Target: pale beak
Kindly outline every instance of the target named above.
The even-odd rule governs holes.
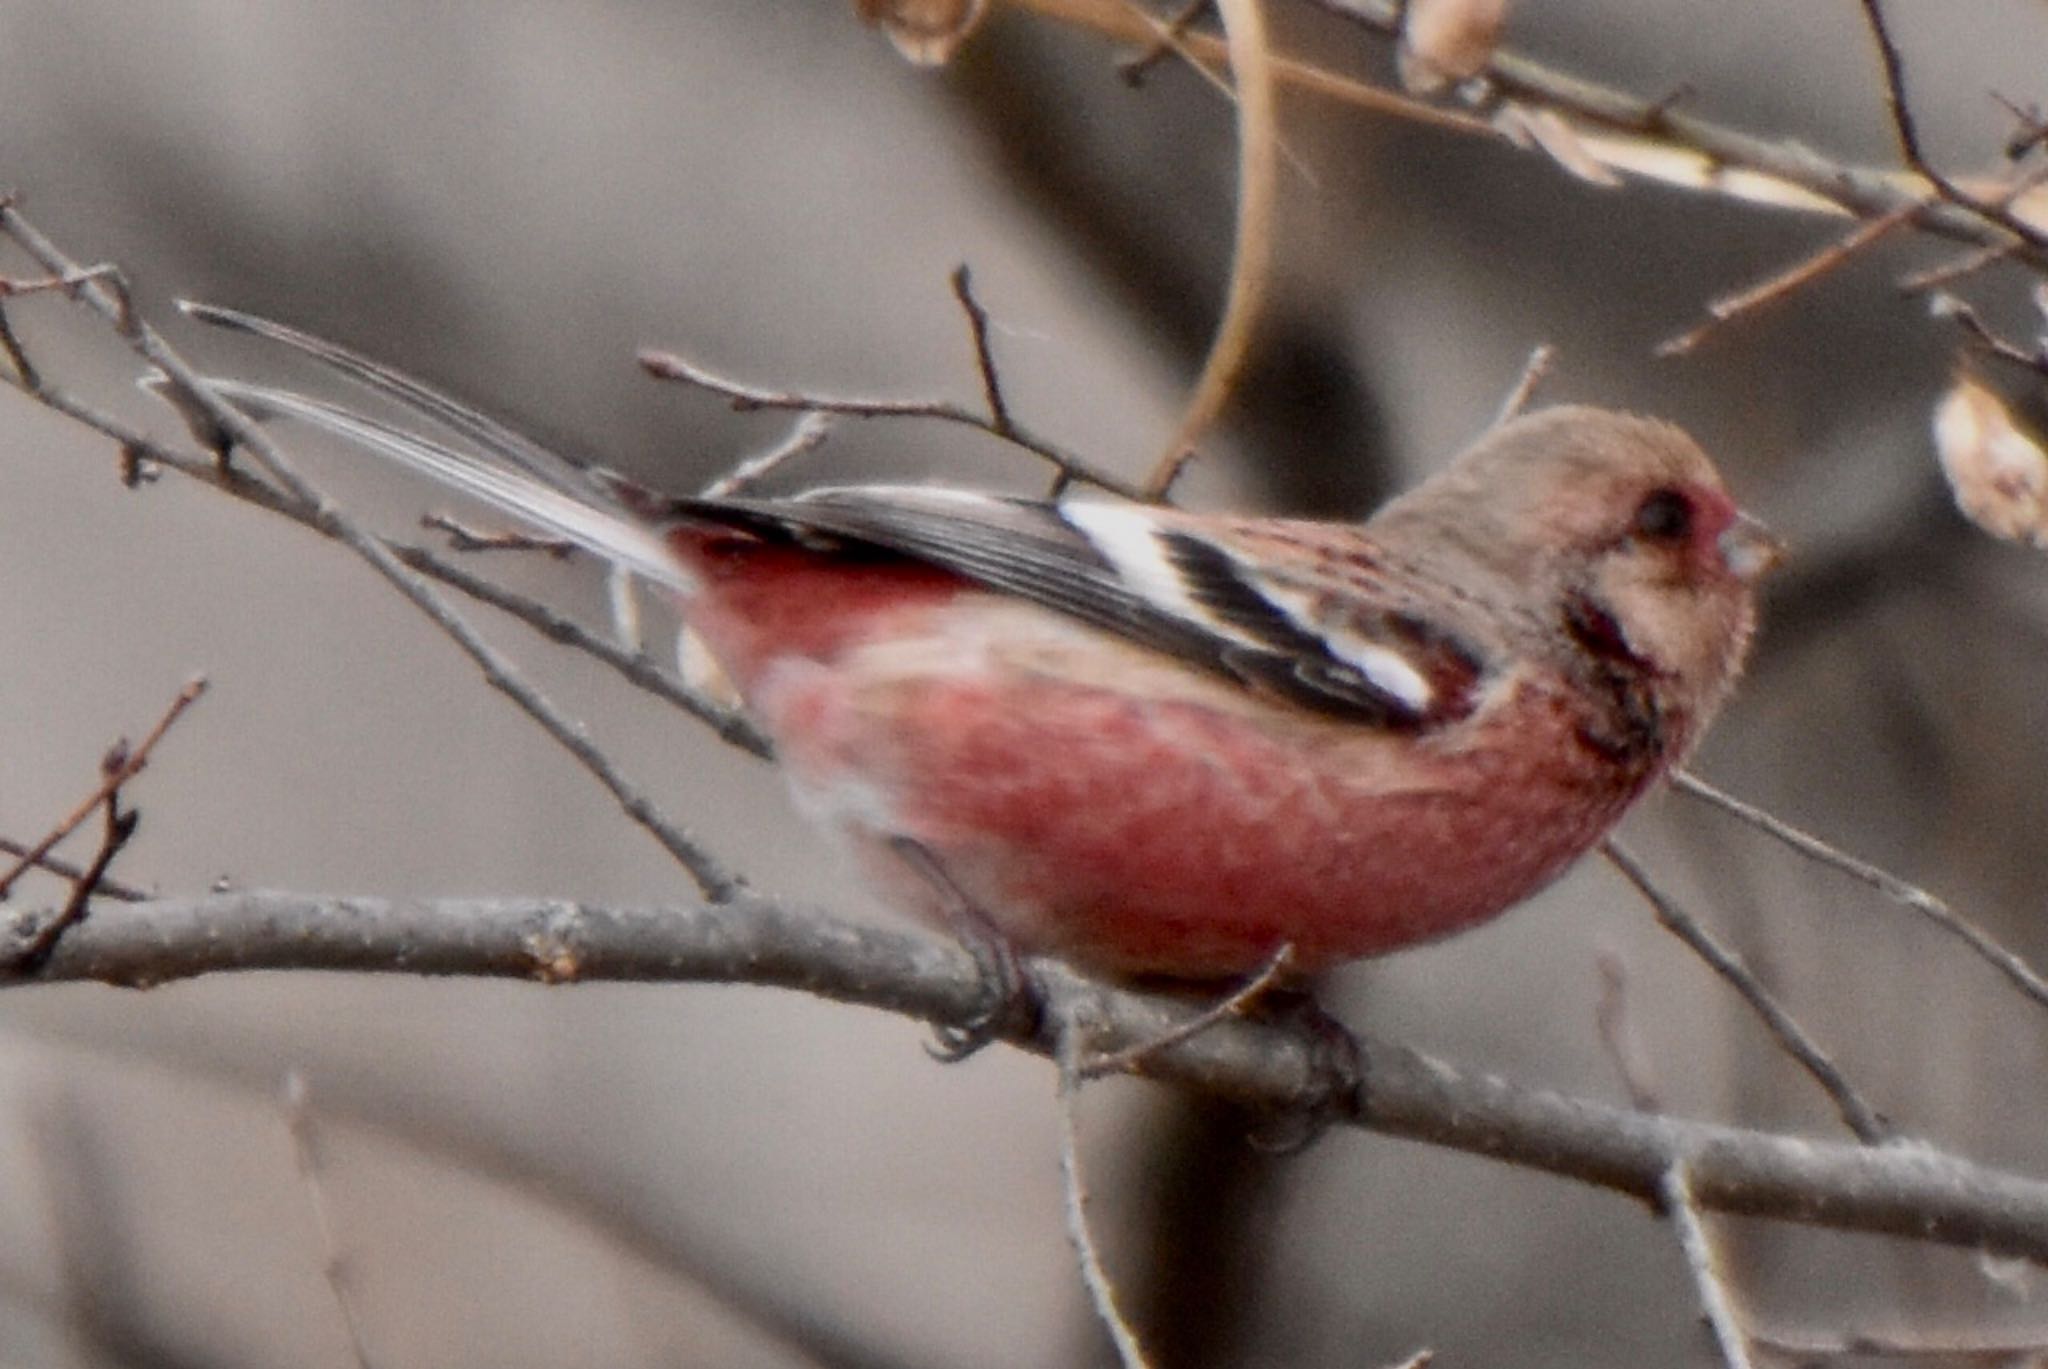
[[[1760,521],[1739,511],[1734,520],[1717,538],[1717,549],[1728,571],[1745,584],[1753,583],[1780,563],[1786,555],[1785,544]]]

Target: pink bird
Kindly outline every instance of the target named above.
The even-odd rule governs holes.
[[[258,416],[296,418],[369,447],[665,586],[770,737],[802,811],[847,838],[868,874],[897,905],[1011,951],[1051,955],[1104,975],[1211,979],[1256,971],[1284,948],[1304,973],[1434,940],[1482,923],[1541,889],[1608,832],[1643,791],[1691,751],[1740,675],[1756,620],[1755,583],[1780,555],[1776,539],[1736,506],[1703,450],[1673,425],[1595,408],[1555,407],[1499,425],[1441,471],[1360,523],[1201,514],[1090,498],[1046,500],[917,486],[850,486],[785,497],[671,498],[567,460],[414,380],[297,331],[226,310],[188,305],[196,317],[293,345],[449,430],[448,443],[291,392],[220,381],[223,394]]]

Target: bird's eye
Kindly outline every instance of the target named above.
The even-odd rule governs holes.
[[[1638,507],[1632,523],[1633,531],[1638,535],[1651,540],[1667,542],[1683,541],[1691,534],[1695,510],[1691,499],[1681,491],[1666,487],[1658,489],[1647,496]]]

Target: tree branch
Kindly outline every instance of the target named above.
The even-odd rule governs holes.
[[[24,982],[92,981],[139,988],[229,970],[344,971],[532,979],[544,982],[716,982],[789,988],[940,1024],[965,1025],[982,1009],[984,991],[971,957],[930,937],[851,924],[742,893],[725,903],[631,910],[534,899],[397,901],[252,892],[97,907]],[[1670,1167],[1681,1160],[1700,1208],[1997,1251],[2048,1265],[2048,1183],[1980,1166],[1924,1145],[1854,1146],[1661,1116],[1522,1086],[1452,1066],[1382,1039],[1361,1039],[1365,1086],[1335,1109],[1337,1121],[1568,1177],[1655,1204]],[[1273,1024],[1228,1021],[1143,1059],[1143,1074],[1259,1107],[1290,1110],[1315,1101],[1318,1043]],[[1062,1023],[1087,1020],[1097,1046],[1112,1050],[1160,1037],[1199,1006],[1097,984],[1050,962],[1033,962],[1030,975],[1047,1008],[1039,1035],[1010,1037],[1012,1044],[1050,1056]]]

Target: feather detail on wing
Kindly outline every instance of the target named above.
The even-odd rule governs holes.
[[[289,418],[354,442],[665,585],[688,592],[692,579],[667,538],[673,524],[718,525],[819,553],[880,551],[928,563],[993,590],[1024,599],[1318,712],[1410,731],[1430,729],[1471,714],[1486,665],[1474,643],[1401,607],[1416,600],[1413,587],[1377,561],[1370,538],[1342,525],[1290,521],[1219,519],[1142,506],[1078,500],[1056,502],[927,487],[833,487],[782,499],[664,497],[609,472],[575,463],[432,387],[335,344],[238,311],[185,302],[185,311],[201,321],[282,343],[449,431],[467,446],[441,442],[330,402],[271,387],[214,379],[221,396],[259,420]]]
[[[1352,553],[1341,577],[1324,573],[1320,585],[1270,575],[1226,534],[1235,524],[1135,506],[1081,501],[1054,502],[931,488],[878,486],[826,489],[787,499],[675,500],[669,510],[675,518],[717,522],[812,545],[820,535],[929,561],[991,588],[1024,598],[1309,708],[1404,729],[1429,728],[1468,715],[1484,668],[1474,649],[1408,615],[1375,607],[1369,545],[1350,530],[1324,524],[1260,524],[1297,528],[1326,541],[1342,538]]]

